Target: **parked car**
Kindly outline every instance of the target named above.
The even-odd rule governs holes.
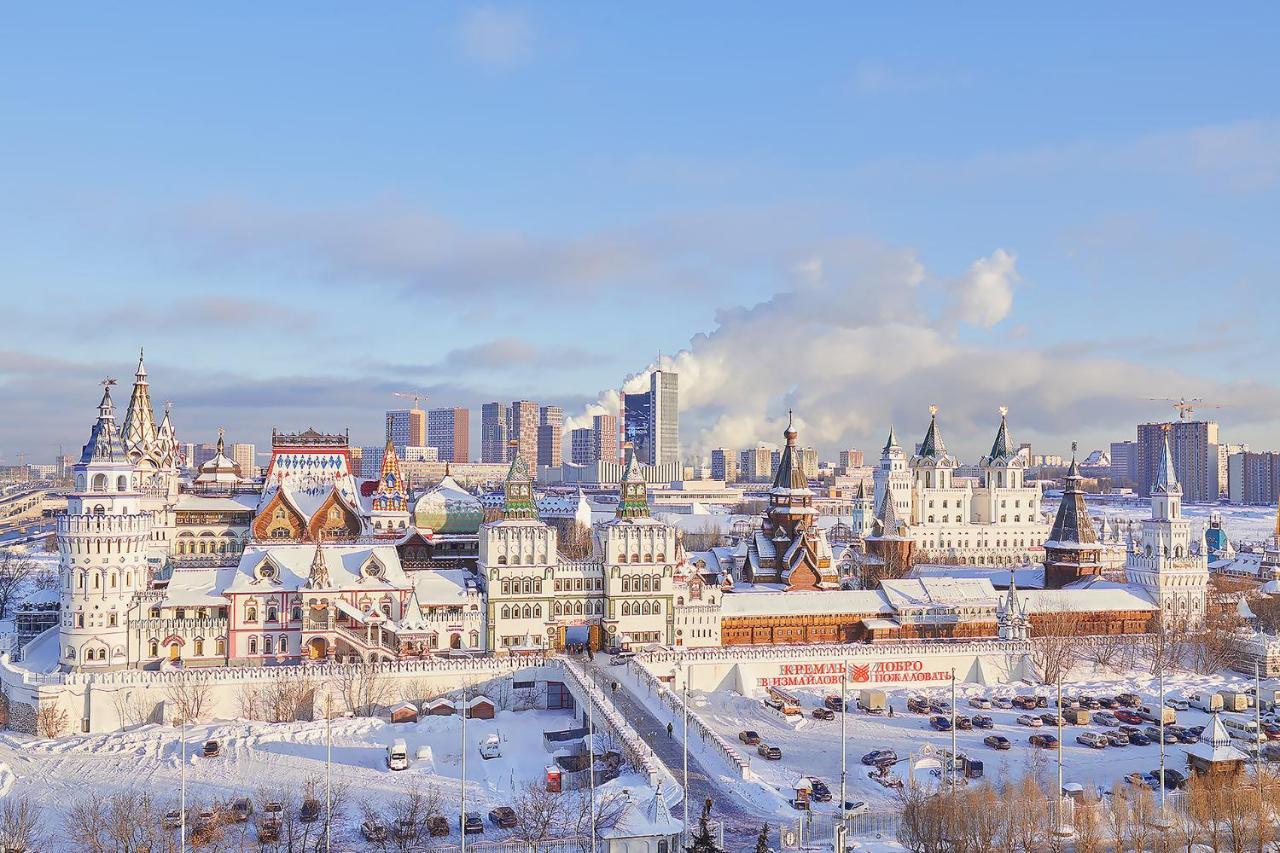
[[[1116,702],[1113,698],[1104,696],[1102,697],[1098,697],[1097,701],[1101,708],[1109,710],[1118,707]]]
[[[1280,740],[1280,723],[1272,722],[1263,723],[1262,730],[1268,740]]]
[[[823,720],[834,720],[835,713],[830,709],[826,707],[818,707],[813,709],[812,714],[812,718]]]
[[[1077,735],[1075,739],[1077,743],[1091,748],[1100,749],[1105,749],[1108,744],[1107,736],[1099,732],[1088,731]]]
[[[829,695],[824,698],[824,705],[831,710],[835,712],[844,712],[844,703],[842,698],[837,695]]]
[[[447,837],[450,833],[450,828],[448,819],[441,815],[434,815],[427,819],[427,831],[431,837]]]
[[[1172,790],[1181,789],[1185,787],[1187,783],[1187,779],[1186,775],[1176,769],[1166,768],[1164,772],[1163,780],[1166,790]],[[1160,771],[1158,768],[1147,775],[1152,776],[1155,780],[1159,781],[1161,777]]]
[[[1098,699],[1090,696],[1085,696],[1080,698],[1080,705],[1088,710],[1095,711],[1099,710],[1103,707]]]
[[[514,828],[517,824],[517,819],[516,814],[513,809],[507,806],[499,806],[494,808],[490,811],[488,816],[491,823],[500,828],[505,829]]]
[[[1130,744],[1137,746],[1144,746],[1149,745],[1153,742],[1151,738],[1142,732],[1137,732],[1129,735]]]
[[[1180,743],[1187,744],[1192,744],[1198,742],[1198,738],[1194,735],[1186,728],[1182,726],[1175,726],[1171,727],[1166,727],[1166,731],[1172,731]]]
[[[238,797],[231,803],[230,812],[232,819],[236,822],[247,822],[253,811],[251,800],[247,797]]]
[[[308,823],[316,821],[319,817],[321,812],[321,804],[319,800],[315,798],[308,798],[303,801],[299,814],[299,819],[301,822]]]
[[[1056,727],[1060,725],[1066,725],[1066,720],[1062,718],[1059,713],[1046,713],[1039,716],[1045,725]]]
[[[484,831],[484,825],[479,812],[473,811],[468,811],[465,815],[465,819],[460,817],[460,824],[463,834],[469,835],[474,834],[482,834]]]
[[[1103,710],[1092,714],[1091,721],[1096,724],[1106,727],[1114,727],[1118,726],[1120,722],[1116,716],[1110,712]]]
[[[940,715],[936,715],[930,718],[929,723],[932,728],[939,731],[950,731],[952,727],[950,717]]]
[[[955,726],[957,730],[972,730],[973,726],[972,720],[968,716],[960,715],[955,718]]]
[[[1058,742],[1056,736],[1049,734],[1037,734],[1029,736],[1029,742],[1033,747],[1047,748],[1057,748]]]
[[[1161,732],[1159,728],[1155,726],[1149,726],[1142,732],[1153,742],[1159,743],[1161,740]],[[1167,730],[1164,732],[1163,739],[1165,744],[1176,744],[1178,740],[1177,736]]]
[[[263,814],[266,819],[278,821],[282,819],[283,813],[283,805],[280,801],[270,800],[263,805]]]
[[[810,798],[816,802],[829,802],[832,798],[832,794],[828,785],[821,779],[814,777],[809,777],[811,787]]]
[[[376,843],[387,840],[387,828],[383,823],[375,818],[371,818],[362,822],[360,826],[360,831],[363,838],[367,841]]]
[[[1142,732],[1141,728],[1131,725],[1120,725],[1118,729],[1131,737]]]
[[[1012,747],[1009,739],[1001,735],[993,735],[985,736],[983,743],[987,746],[999,750],[1008,750]]]
[[[1021,725],[1032,727],[1043,727],[1043,720],[1039,717],[1028,714],[1024,714],[1017,717],[1017,723]]]
[[[1187,731],[1194,735],[1197,739],[1200,738],[1203,733],[1205,726],[1201,725],[1188,727]]]
[[[986,697],[978,696],[968,698],[968,703],[971,707],[979,709],[990,709],[992,706],[992,701]]]
[[[1160,783],[1158,778],[1155,774],[1149,773],[1131,772],[1124,777],[1124,781],[1129,784],[1140,787],[1145,786],[1154,790],[1159,787]]]
[[[761,742],[757,747],[757,754],[768,760],[780,760],[782,756],[781,748]]]
[[[744,730],[739,733],[738,738],[744,745],[753,746],[759,744],[761,739],[758,733],[753,730]]]
[[[1116,731],[1112,732],[1106,732],[1105,735],[1110,746],[1117,747],[1122,747],[1130,745],[1130,739],[1127,734],[1121,731]]]
[[[851,819],[870,812],[869,804],[864,801],[845,801],[843,819]]]
[[[206,758],[214,758],[220,756],[220,750],[219,741],[210,739],[204,745],[202,751],[202,756]]]
[[[1113,714],[1120,722],[1133,725],[1137,725],[1144,722],[1142,718],[1134,711],[1126,709],[1117,709]]]
[[[1142,703],[1141,697],[1133,693],[1122,693],[1115,696],[1115,701],[1121,705],[1130,708],[1138,708]]]
[[[974,728],[983,729],[990,729],[994,727],[994,722],[992,717],[987,715],[974,715],[972,719],[972,724]]]
[[[182,823],[182,815],[180,811],[175,809],[166,812],[162,820],[162,824],[165,829],[172,830],[179,829]]]
[[[1173,697],[1167,697],[1164,702],[1164,705],[1176,711],[1187,711],[1190,707],[1189,703],[1184,699]]]
[[[1020,695],[1014,697],[1012,700],[1013,707],[1025,710],[1032,710],[1036,708],[1036,698],[1033,696],[1024,696]]]
[[[1034,697],[1036,702],[1035,707],[1038,708],[1048,708],[1048,697],[1045,695],[1038,695]]]
[[[1011,699],[1007,697],[996,697],[992,699],[992,707],[1003,710],[1009,710],[1013,708],[1013,703]]]
[[[862,756],[861,763],[870,766],[896,762],[898,759],[895,751],[891,749],[876,749]]]
[[[929,701],[923,697],[916,696],[908,697],[907,708],[909,712],[920,714],[924,714],[929,712]]]

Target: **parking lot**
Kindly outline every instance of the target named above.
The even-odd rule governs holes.
[[[780,815],[790,812],[796,782],[803,776],[818,776],[839,798],[841,713],[830,720],[814,719],[811,711],[822,704],[824,694],[798,693],[804,716],[787,719],[762,701],[763,695],[748,697],[729,692],[690,695],[693,707],[712,728],[737,745],[751,759],[752,783],[772,793]],[[952,733],[931,726],[931,716],[949,717],[949,690],[887,690],[892,715],[872,715],[855,708],[856,691],[850,689],[847,726],[848,799],[867,802],[872,811],[890,807],[895,793],[872,780],[860,759],[875,749],[891,749],[899,760],[890,767],[893,777],[906,779],[911,754],[927,744],[939,751],[951,749]],[[1032,747],[1031,736],[1057,735],[1057,726],[1043,722],[1038,728],[1018,723],[1019,717],[1054,715],[1057,691],[1038,688],[1047,706],[1033,710],[995,707],[978,709],[970,704],[970,697],[1011,700],[1018,696],[1031,696],[1037,691],[1029,685],[984,688],[966,684],[957,688],[957,716],[988,715],[992,726],[955,731],[958,752],[982,762],[984,777],[996,781],[1038,771],[1056,775],[1057,749]],[[1147,773],[1160,767],[1160,745],[1155,737],[1145,744],[1113,745],[1122,729],[1092,721],[1086,725],[1063,725],[1064,781],[1090,787],[1109,788],[1133,772]],[[1064,690],[1064,697],[1086,695],[1098,698],[1131,692],[1144,704],[1158,703],[1158,684],[1152,678],[1079,682]],[[1165,696],[1181,698],[1190,693],[1252,688],[1250,679],[1188,675],[1168,678]],[[764,743],[782,752],[779,760],[769,760],[738,740],[743,729],[757,732]],[[1209,724],[1210,715],[1198,709],[1176,710],[1176,726],[1191,727]],[[1165,745],[1167,769],[1185,770],[1185,751],[1181,742]],[[937,713],[913,713],[906,710],[910,697],[923,697]],[[1009,739],[1009,749],[996,749],[983,743],[991,734]],[[1116,722],[1142,732],[1158,723],[1142,720],[1136,723]],[[1253,720],[1253,709],[1246,712],[1224,714],[1224,719]],[[1088,740],[1108,739],[1108,745],[1095,747],[1076,742],[1081,734]],[[816,805],[816,811],[835,811],[833,803]],[[936,774],[920,775],[937,782]]]

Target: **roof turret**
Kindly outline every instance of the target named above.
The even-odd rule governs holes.
[[[532,487],[533,480],[526,462],[520,454],[517,442],[510,442],[512,458],[505,483],[504,518],[511,519],[536,519],[538,515]]]
[[[789,418],[787,426],[784,431],[785,445],[779,459],[779,464],[772,485],[771,491],[783,490],[785,491],[808,490],[808,481],[805,471],[797,458],[796,441],[799,432],[794,428],[792,414],[790,409],[788,413]]]
[[[114,414],[114,404],[110,396],[109,388],[117,382],[109,378],[102,382],[104,393],[99,405],[99,416],[92,429],[89,440],[82,449],[81,464],[87,464],[91,462],[123,462],[128,460],[116,426]]]
[[[1010,438],[1007,425],[1007,407],[1001,406],[999,410],[1000,416],[1000,423],[990,453],[982,462],[986,465],[1007,465],[1018,457],[1017,453]]]
[[[152,406],[149,395],[149,386],[141,348],[135,375],[135,381],[129,405],[121,425],[121,438],[127,449],[137,457],[152,452],[155,446],[157,435]]]
[[[887,453],[900,446],[896,437],[896,429],[892,424],[885,444],[882,449],[882,453]]]
[[[1152,488],[1152,494],[1182,495],[1182,491],[1175,472],[1167,433],[1165,433],[1156,480]]]
[[[913,464],[954,465],[954,459],[948,454],[937,423],[938,406],[930,405],[931,418],[930,423],[917,455],[913,460]]]
[[[1066,477],[1065,489],[1046,546],[1097,545],[1098,538],[1085,504],[1083,492],[1080,486],[1082,478],[1076,456],[1077,444],[1072,442],[1072,458]]]
[[[616,514],[618,518],[644,518],[650,515],[647,493],[647,485],[635,456],[634,448],[628,443],[626,449],[626,460],[620,486],[619,504]]]

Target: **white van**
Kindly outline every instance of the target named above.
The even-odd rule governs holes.
[[[498,734],[490,734],[485,739],[480,742],[479,747],[480,754],[483,759],[487,760],[501,757],[501,742]]]
[[[1176,711],[1171,707],[1148,704],[1142,704],[1136,712],[1138,716],[1147,721],[1159,724],[1163,720],[1164,725],[1170,725],[1176,723]]]
[[[392,771],[406,770],[409,766],[408,752],[406,742],[402,739],[397,739],[387,748],[386,761],[387,767]]]
[[[1210,713],[1223,710],[1223,701],[1221,695],[1214,693],[1197,693],[1190,694],[1187,698],[1190,705],[1194,708],[1198,710]]]
[[[1253,743],[1265,743],[1267,739],[1265,734],[1259,728],[1255,720],[1244,720],[1222,716],[1220,718],[1224,728],[1231,738]]]
[[[1076,739],[1077,743],[1093,748],[1100,749],[1105,749],[1108,744],[1108,738],[1100,732],[1088,731],[1077,735]]]

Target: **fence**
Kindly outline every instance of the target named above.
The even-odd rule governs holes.
[[[691,707],[687,711],[692,730],[697,732],[704,743],[710,744],[716,755],[721,758],[731,773],[737,777],[745,779],[749,773],[750,760],[742,755],[735,747],[722,736],[709,727]],[[663,701],[677,720],[683,720],[686,709],[683,697],[677,693],[642,666],[633,661],[628,663],[628,670]]]

